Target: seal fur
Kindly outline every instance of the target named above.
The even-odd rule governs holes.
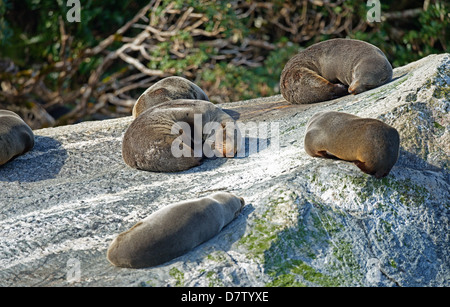
[[[195,114],[201,115],[202,125],[209,122],[219,123],[223,132],[223,140],[214,140],[212,148],[216,148],[222,145],[222,153],[217,156],[233,157],[237,150],[237,145],[235,134],[239,130],[225,130],[227,123],[235,123],[232,117],[211,102],[200,100],[183,100],[167,101],[147,110],[134,120],[125,133],[122,146],[122,155],[125,163],[131,167],[142,170],[168,172],[182,171],[200,165],[203,155],[197,155],[194,151],[196,144],[194,144],[194,129],[199,129],[194,124]],[[173,155],[172,147],[182,136],[187,138],[189,142],[184,142],[184,146],[188,146],[190,154],[177,157]],[[191,135],[185,136],[182,128],[175,128],[176,124],[181,122],[189,124]],[[211,140],[211,134],[204,134],[201,130],[201,149],[205,140]],[[175,135],[173,129],[177,130]]]
[[[19,115],[11,111],[5,110],[0,110],[0,165],[3,165],[16,157],[25,153],[32,149],[34,145],[34,135],[32,129],[23,121]]]
[[[357,116],[341,112],[319,112],[312,116],[307,125],[304,141],[304,147],[306,152],[313,157],[336,158],[353,162],[364,172],[379,178],[386,177],[398,159],[400,139],[398,131],[394,128],[378,120],[369,118],[361,118]]]
[[[147,109],[157,106],[166,101],[182,99],[202,100],[209,101],[208,97],[201,88],[192,82],[182,77],[173,76],[162,79],[147,89],[137,100],[132,111],[133,118],[137,117]]]
[[[109,262],[118,267],[135,268],[143,268],[162,264],[186,253],[195,247],[217,235],[223,228],[239,215],[245,203],[243,199],[227,192],[218,192],[207,197],[190,200],[169,205],[155,212],[126,231],[118,235],[113,241],[107,251],[107,258]]]
[[[364,41],[349,39],[331,39],[311,46],[300,52],[289,60],[282,71],[280,79],[280,92],[286,100],[294,104],[307,104],[334,99],[350,93],[357,94],[382,85],[390,81],[393,73],[391,65],[382,51],[375,46]]]

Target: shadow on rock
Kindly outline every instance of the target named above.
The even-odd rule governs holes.
[[[259,153],[270,148],[271,144],[271,140],[269,138],[249,137],[245,137],[243,144],[245,145],[240,152],[238,152],[237,158],[246,158],[248,157]]]
[[[231,116],[234,120],[238,120],[240,117],[240,113],[234,110],[228,109],[223,109],[224,112]]]
[[[0,167],[0,181],[13,182],[13,181],[28,182],[35,182],[55,178],[59,173],[67,158],[67,151],[63,148],[61,143],[52,138],[43,136],[35,136],[35,145],[33,149],[24,155],[20,156]]]
[[[440,167],[436,165],[431,164],[426,161],[421,157],[414,153],[407,151],[400,146],[400,151],[399,158],[395,166],[400,167],[404,167],[411,168],[423,171],[425,170],[429,171],[446,173],[448,178],[449,173],[444,167]],[[445,162],[442,162],[443,166],[445,166]]]
[[[248,137],[243,138],[243,146],[241,148],[233,158],[219,157],[205,158],[201,161],[201,165],[182,172],[190,173],[194,173],[208,171],[215,169],[223,165],[229,159],[242,159],[259,153],[265,150],[269,150],[271,143],[270,139]]]
[[[264,255],[264,272],[273,278],[269,285],[274,286],[299,286],[303,285],[338,286],[446,286],[443,277],[448,273],[448,269],[440,265],[448,260],[448,241],[446,237],[448,225],[445,207],[445,183],[439,180],[440,174],[432,174],[433,171],[446,174],[445,169],[436,168],[413,154],[403,151],[394,175],[404,172],[404,176],[390,175],[380,180],[366,175],[352,178],[347,183],[354,187],[355,197],[333,207],[323,200],[322,193],[315,194],[305,191],[303,187],[292,187],[298,196],[297,219],[294,227],[287,227],[277,233],[278,226],[270,221],[271,217],[264,213],[265,218],[258,221],[261,225],[258,233],[254,233],[247,241],[256,242],[251,245],[264,247],[262,251],[255,249]],[[431,196],[437,191],[441,191],[443,197]],[[332,189],[333,182],[329,182],[330,187],[323,190]],[[361,207],[358,212],[352,205]],[[346,191],[340,191],[344,197]],[[416,172],[423,169],[424,173]]]

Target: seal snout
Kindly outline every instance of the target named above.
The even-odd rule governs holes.
[[[238,209],[235,212],[234,217],[237,218],[235,217],[239,216],[243,209],[245,205],[245,201],[242,197],[236,196],[239,200],[240,201],[240,205]]]
[[[356,80],[349,85],[348,92],[353,95],[359,94],[360,93],[364,91],[365,90],[360,89],[360,83]]]
[[[238,197],[240,200],[241,206],[239,212],[242,211],[242,210],[245,205],[245,201],[242,197]]]

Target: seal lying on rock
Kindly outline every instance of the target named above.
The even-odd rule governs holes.
[[[172,100],[184,99],[203,100],[209,101],[209,99],[202,89],[192,82],[182,77],[172,76],[173,77],[168,77],[159,81],[147,89],[137,100],[132,111],[133,118],[137,117],[146,110],[167,101]]]
[[[378,120],[369,118],[361,118],[357,116],[340,112],[319,112],[312,116],[307,125],[304,141],[304,146],[305,150],[310,156],[315,157],[336,158],[353,162],[364,172],[379,178],[386,177],[398,159],[400,138],[396,129]]]
[[[153,213],[127,231],[120,234],[112,242],[107,252],[107,258],[114,266],[132,268],[141,268],[159,265],[182,255],[218,234],[223,228],[239,215],[245,203],[243,199],[227,192],[218,192],[207,197],[191,200],[169,205]]]
[[[125,133],[122,146],[122,155],[126,164],[133,168],[150,171],[174,172],[185,170],[199,165],[204,155],[208,157],[217,156],[234,157],[238,144],[236,137],[239,131],[232,117],[211,102],[200,100],[172,100],[160,104],[147,110],[134,120]],[[209,148],[215,148],[213,152],[204,152]],[[216,125],[213,129],[206,129],[209,122],[209,127]],[[180,146],[184,147],[181,151]]]
[[[393,70],[391,65],[382,51],[375,46],[363,41],[348,39],[331,39],[311,46],[300,52],[289,60],[281,73],[280,86],[281,93],[286,100],[294,104],[306,104],[329,100],[344,96],[348,93],[357,94],[387,83],[392,79]]]
[[[22,120],[20,116],[11,111],[5,110],[0,110],[0,165],[4,164],[16,157],[25,153],[32,149],[34,145],[34,135],[32,129]]]

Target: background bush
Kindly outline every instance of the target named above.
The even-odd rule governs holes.
[[[226,102],[279,94],[279,76],[286,61],[302,48],[330,38],[345,37],[368,41],[383,50],[395,68],[433,53],[449,52],[449,14],[447,2],[436,0],[412,0],[406,1],[382,0],[382,23],[369,23],[366,18],[367,10],[366,1],[356,0],[327,1],[315,0],[279,1],[200,1],[156,0],[150,1],[138,0],[82,1],[81,23],[67,23],[66,16],[69,9],[65,0],[0,0],[0,107],[18,111],[33,128],[65,124],[87,120],[129,115],[134,101],[145,88],[162,78],[171,75],[180,75],[192,80],[204,89],[213,102]],[[127,23],[147,4],[150,8],[126,28]],[[148,35],[141,41],[145,52],[140,52],[134,44],[145,31]],[[119,49],[128,44],[127,49]]]

